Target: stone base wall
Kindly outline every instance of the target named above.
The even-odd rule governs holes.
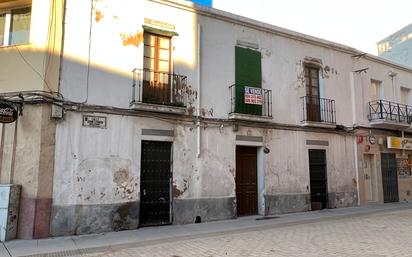
[[[110,204],[88,205],[52,206],[52,217],[50,233],[53,236],[78,235],[83,234],[98,233],[123,230],[137,229],[139,224],[139,202],[127,202],[129,203]]]
[[[228,219],[232,219],[236,217],[236,202],[234,197],[230,197],[226,198],[217,198],[195,199],[175,199],[173,203],[173,224],[182,224],[195,223],[196,217],[200,217],[202,222],[208,221]]]

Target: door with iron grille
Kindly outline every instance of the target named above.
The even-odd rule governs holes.
[[[159,225],[171,223],[171,148],[172,146],[170,142],[142,141],[141,164],[140,205],[140,216],[139,218],[141,226]]]
[[[258,199],[257,196],[257,147],[236,146],[236,191],[237,213],[238,216],[255,215],[257,214]]]
[[[381,156],[382,183],[383,187],[384,201],[385,203],[392,202],[399,202],[398,187],[397,164],[396,161],[396,154],[392,153],[382,153]]]
[[[313,149],[309,149],[309,159],[310,181],[311,203],[311,210],[317,210],[327,208],[328,198],[327,180],[326,161],[326,151],[324,150]]]

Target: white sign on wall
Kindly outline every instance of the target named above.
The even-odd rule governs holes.
[[[245,104],[251,104],[258,105],[262,105],[262,88],[248,87],[243,88],[245,89],[244,100]]]
[[[393,137],[387,137],[387,147],[390,149],[399,149],[412,150],[412,138]]]

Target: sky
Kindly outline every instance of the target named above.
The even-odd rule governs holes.
[[[219,9],[295,31],[346,45],[371,54],[377,55],[377,50],[376,43],[411,23],[412,23],[412,0],[324,0],[255,0],[251,1],[243,0],[213,0],[213,7]]]
[[[208,6],[212,6],[212,0],[192,0],[193,2],[204,5]]]

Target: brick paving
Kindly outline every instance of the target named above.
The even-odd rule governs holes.
[[[113,247],[106,252],[92,253],[83,253],[82,257],[96,257],[100,256],[111,257],[133,257],[137,256],[152,257],[158,256],[180,257],[245,256],[380,256],[412,256],[412,209],[408,209],[364,215],[357,217],[349,217],[330,220],[312,222],[301,224],[293,224],[282,227],[261,227],[244,232],[228,232],[215,235],[178,238],[164,242],[159,241],[148,245]]]

